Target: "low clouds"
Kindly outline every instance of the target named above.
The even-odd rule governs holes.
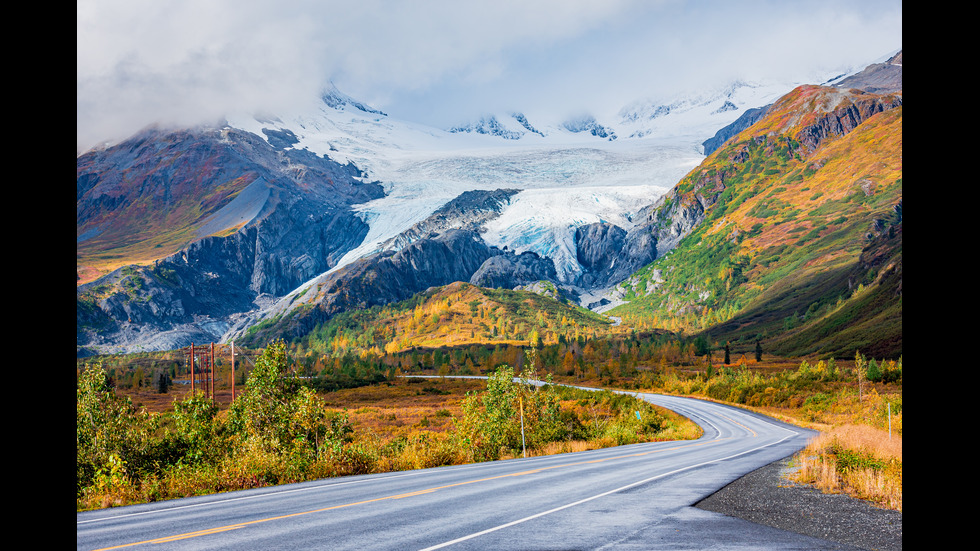
[[[264,109],[275,110],[309,98],[323,83],[324,57],[319,52],[317,26],[305,14],[275,9],[263,2],[127,1],[83,0],[78,2],[77,55],[77,125],[79,148],[86,141],[122,138],[150,123],[181,124],[215,120],[228,111]]]
[[[597,104],[621,104],[641,96],[698,86],[717,78],[744,73],[746,78],[776,71],[784,72],[825,64],[859,63],[901,47],[901,1],[839,3],[610,0],[495,0],[351,1],[295,0],[284,4],[257,0],[77,0],[77,146],[80,151],[102,140],[119,140],[153,122],[181,124],[216,120],[232,110],[280,112],[306,104],[331,79],[341,90],[395,115],[445,126],[477,109],[516,108],[594,109]]]

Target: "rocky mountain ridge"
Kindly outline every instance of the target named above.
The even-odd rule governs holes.
[[[857,351],[891,357],[901,355],[902,117],[902,90],[877,95],[852,87],[806,85],[798,87],[774,102],[760,119],[728,140],[646,212],[650,223],[662,227],[663,244],[669,251],[619,285],[624,303],[608,312],[642,328],[651,319],[668,320],[668,327],[718,340],[762,340],[767,350],[786,355],[831,354],[847,358]]]
[[[79,352],[172,348],[241,334],[258,320],[262,335],[298,335],[340,311],[394,302],[430,288],[461,280],[487,287],[559,289],[566,297],[615,285],[673,249],[702,222],[735,173],[699,171],[693,193],[675,188],[655,202],[629,215],[629,226],[602,221],[578,224],[572,233],[575,257],[582,269],[574,281],[559,281],[553,260],[544,255],[495,247],[483,240],[482,231],[516,195],[517,189],[467,190],[403,232],[383,242],[376,252],[338,268],[341,257],[361,244],[369,228],[355,207],[386,197],[381,182],[371,182],[359,168],[309,151],[303,137],[282,126],[262,127],[263,137],[230,127],[192,131],[195,155],[187,155],[174,145],[175,155],[160,155],[162,143],[181,143],[180,133],[143,136],[116,147],[80,156],[78,180],[79,252],[113,236],[110,220],[125,221],[115,235],[135,234],[140,221],[150,228],[144,241],[162,233],[140,216],[150,212],[185,212],[190,209],[147,208],[174,200],[173,186],[184,184],[192,201],[208,207],[181,223],[165,245],[185,239],[191,244],[146,266],[125,266],[96,281],[78,287],[77,328]],[[811,91],[820,87],[800,87],[765,109],[766,120],[791,122],[799,131],[792,142],[800,155],[809,155],[825,141],[848,132],[873,115],[901,106],[901,93],[884,96],[839,88],[836,96]],[[386,115],[341,95],[325,95],[324,104],[333,109],[353,109],[376,116]],[[737,150],[728,152],[730,164],[744,162]],[[793,115],[768,117],[776,111]],[[594,135],[609,141],[614,135]]]
[[[118,239],[142,244],[151,254],[160,247],[156,225],[169,223],[191,242],[178,252],[143,265],[126,265],[77,288],[77,346],[181,346],[192,339],[218,340],[237,314],[256,308],[256,302],[283,295],[310,278],[327,270],[365,237],[369,227],[352,211],[351,206],[384,195],[380,184],[361,181],[359,171],[351,165],[341,165],[305,151],[275,149],[264,140],[233,129],[205,128],[172,132],[151,129],[109,150],[92,152],[78,158],[79,257],[99,258],[100,245],[112,251]],[[178,192],[211,206],[193,218],[177,221],[177,215],[186,209],[170,208]],[[239,229],[210,236],[209,229],[218,218],[225,221],[218,227]],[[106,215],[110,204],[112,217]]]

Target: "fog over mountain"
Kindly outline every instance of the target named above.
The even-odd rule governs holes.
[[[755,108],[768,106],[798,85],[837,82],[893,55],[901,46],[901,2],[848,3],[833,1],[811,6],[766,1],[743,4],[674,1],[402,2],[367,0],[356,5],[301,0],[281,7],[259,2],[166,3],[78,2],[77,103],[79,293],[112,288],[111,295],[86,298],[78,312],[79,346],[107,352],[178,347],[188,342],[234,338],[256,321],[272,318],[306,301],[326,314],[404,299],[403,295],[459,280],[511,288],[542,280],[553,282],[582,306],[608,305],[617,282],[670,249],[693,222],[681,215],[658,229],[650,208],[705,158],[708,139]],[[152,269],[110,265],[99,258],[107,250],[128,262],[154,262]],[[138,260],[115,251],[131,242],[141,243]],[[140,288],[134,280],[159,283]]]
[[[664,97],[740,79],[812,82],[813,76],[841,68],[858,68],[902,43],[902,5],[900,1],[789,3],[770,0],[749,3],[618,0],[602,2],[567,0],[453,2],[446,0],[407,3],[382,0],[351,2],[301,0],[287,4],[223,0],[204,3],[182,0],[165,3],[81,0],[77,4],[76,148],[79,154],[95,144],[122,140],[151,123],[189,124],[219,120],[231,111],[279,113],[286,109],[305,109],[328,83],[393,116],[442,128],[469,123],[487,112],[520,110],[558,121],[586,112],[602,121],[636,99]]]

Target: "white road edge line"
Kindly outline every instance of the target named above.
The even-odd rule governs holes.
[[[729,456],[681,468],[642,480],[571,503],[491,528],[420,550],[421,551],[431,551],[443,548],[490,533],[535,519],[609,495],[661,478],[684,471],[736,457],[778,444],[790,438],[790,434],[783,439]]]
[[[221,499],[186,505],[169,507],[144,511],[77,521],[77,525],[115,520],[123,518],[159,513],[191,508],[195,508],[238,501],[248,500],[299,492],[321,489],[328,487],[342,486],[367,482],[378,479],[373,478],[341,482],[332,482],[325,484],[285,490],[275,490],[275,486],[268,487],[274,490],[270,492],[232,498]],[[416,475],[419,470],[383,478],[390,479]]]
[[[200,503],[167,507],[145,511],[75,521],[77,525],[109,521],[130,517],[141,516],[191,508],[195,508],[266,497],[276,497],[286,494],[364,483],[380,480],[389,480],[406,477],[424,475],[432,468],[407,471],[398,471],[390,473],[381,473],[383,476],[346,481],[337,481],[333,479],[320,479],[328,481],[324,484],[306,485],[300,488],[275,490],[275,486],[267,487],[273,491],[246,496],[204,501]],[[554,456],[537,456],[528,458],[519,458],[519,468],[523,469],[529,464],[548,460]],[[482,467],[485,463],[480,463],[454,465],[436,468],[451,468],[455,470],[470,470]],[[574,453],[583,454],[602,454],[611,452],[613,448],[589,450]],[[496,462],[502,467],[508,465],[502,461]],[[659,444],[658,441],[651,444]],[[211,495],[202,497],[209,497],[216,494]]]

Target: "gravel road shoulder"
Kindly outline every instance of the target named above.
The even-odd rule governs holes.
[[[825,494],[811,487],[794,483],[783,476],[791,467],[789,457],[756,470],[737,480],[696,504],[698,508],[797,533],[870,550],[902,550],[902,512],[877,508],[863,501],[841,494]]]

